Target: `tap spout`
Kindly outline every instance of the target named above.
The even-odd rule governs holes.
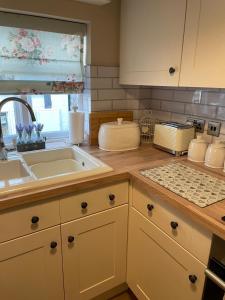
[[[32,122],[35,122],[36,120],[32,107],[24,100],[20,98],[16,97],[9,97],[7,98],[6,98],[0,102],[0,113],[2,109],[2,108],[7,102],[14,101],[18,102],[24,105],[28,110],[30,114]],[[4,149],[5,145],[4,146],[3,134],[1,122],[1,117],[0,120],[0,151],[1,153]],[[0,156],[0,161],[1,159],[1,154]]]

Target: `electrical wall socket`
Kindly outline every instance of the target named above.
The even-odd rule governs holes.
[[[221,123],[219,122],[209,121],[208,124],[207,134],[209,135],[218,137],[220,133]]]
[[[200,132],[203,133],[204,131],[205,124],[205,120],[201,119],[188,118],[187,120],[187,124],[188,123],[194,126],[196,131],[196,132]]]

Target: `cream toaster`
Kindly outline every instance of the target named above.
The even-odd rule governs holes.
[[[153,143],[156,147],[171,153],[177,156],[180,156],[188,152],[188,148],[190,141],[194,138],[195,134],[195,128],[191,125],[183,124],[175,122],[163,122],[155,125],[155,129]]]

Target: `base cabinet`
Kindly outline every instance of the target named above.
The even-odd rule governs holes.
[[[65,300],[80,300],[91,299],[126,281],[126,263],[127,241],[127,227],[128,205],[124,205],[80,219],[66,223],[62,225],[62,238],[63,260],[65,291]]]
[[[0,244],[0,298],[3,300],[48,300],[52,299],[57,300],[64,300],[62,262],[60,228],[61,227],[57,226],[46,230],[6,242]]]
[[[205,266],[175,242],[162,231],[133,208],[131,208],[130,213],[128,251],[128,268],[127,281],[129,286],[136,295],[139,300],[145,299],[152,300],[160,300],[164,299],[169,300],[201,300],[204,283],[204,272]]]

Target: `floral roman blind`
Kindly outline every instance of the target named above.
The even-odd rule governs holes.
[[[39,30],[5,26],[0,26],[0,88],[3,93],[36,93],[81,93],[83,89],[83,63],[84,53],[83,54],[85,36],[83,32],[73,34],[52,32]]]

